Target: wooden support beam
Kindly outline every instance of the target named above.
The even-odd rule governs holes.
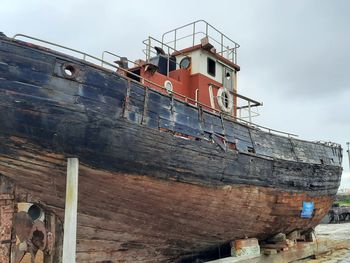
[[[312,256],[314,256],[339,249],[350,248],[350,240],[334,240],[322,238],[318,238],[317,242],[300,242],[295,246],[291,247],[286,251],[282,251],[278,252],[273,249],[265,249],[265,252],[269,255],[252,255],[236,257],[229,257],[211,261],[206,262],[209,263],[271,263],[288,263],[292,262]]]
[[[78,190],[78,172],[79,160],[76,158],[68,158],[67,167],[66,190],[65,212],[64,225],[63,251],[62,263],[72,263],[76,262],[76,242],[77,220],[77,212]]]

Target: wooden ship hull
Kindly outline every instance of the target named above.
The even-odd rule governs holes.
[[[77,262],[190,262],[201,255],[213,253],[232,240],[248,237],[264,238],[281,232],[288,233],[294,230],[306,231],[318,224],[330,208],[340,183],[342,154],[340,146],[306,141],[274,134],[208,111],[179,100],[173,96],[160,93],[126,77],[79,59],[3,36],[0,40],[0,185],[2,248],[4,259],[13,249],[13,227],[17,204],[25,202],[39,205],[47,215],[46,224],[55,237],[54,246],[44,262],[61,262],[66,176],[66,158],[78,157],[80,162],[77,243]],[[315,203],[312,218],[302,218],[300,214],[305,201]],[[64,72],[67,67],[71,67],[71,75]]]

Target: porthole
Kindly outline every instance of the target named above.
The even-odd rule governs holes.
[[[184,57],[180,62],[180,68],[185,69],[186,69],[186,70],[190,68],[191,62],[191,58],[189,57]]]
[[[64,76],[65,77],[69,79],[72,79],[76,77],[77,71],[76,67],[74,65],[70,64],[64,64],[62,67],[62,72]]]
[[[173,85],[171,81],[167,80],[164,82],[164,86],[168,93],[171,93],[173,90]]]

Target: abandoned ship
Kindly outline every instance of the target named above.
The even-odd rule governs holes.
[[[341,174],[342,148],[336,143],[312,142],[299,139],[294,135],[277,131],[253,124],[252,119],[261,103],[237,93],[237,75],[240,70],[237,61],[238,44],[202,19],[165,33],[160,40],[150,37],[145,42],[145,59],[132,62],[111,52],[105,51],[101,59],[73,49],[25,35],[17,35],[12,38],[0,35],[0,142],[1,262],[17,263],[30,261],[50,263],[61,263],[67,157],[78,157],[80,162],[77,240],[77,262],[191,262],[207,253],[211,253],[232,240],[248,237],[263,239],[279,232],[288,233],[294,230],[307,231],[319,223],[331,206],[340,183]]]

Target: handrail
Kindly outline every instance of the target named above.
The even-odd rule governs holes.
[[[172,53],[177,53],[183,55],[187,57],[187,55],[186,55],[182,52],[178,50],[177,50],[170,46],[165,43],[162,42],[150,36],[148,38],[141,42],[147,47],[152,48],[156,47],[151,45],[152,41],[156,42],[162,45],[163,46],[165,46],[168,50],[168,52],[170,48],[172,51]],[[150,49],[149,52],[151,52],[152,51]],[[155,53],[153,50],[152,52]],[[147,41],[148,43],[145,42]],[[170,56],[170,53],[169,54]]]
[[[152,41],[158,43],[162,45],[162,49],[164,46],[168,48],[167,66],[167,76],[169,76],[170,62],[170,50],[172,50],[172,53],[175,53],[183,55],[185,57],[189,57],[183,53],[182,52],[175,49],[164,43],[163,43],[156,39],[150,36],[147,39],[142,42],[146,47],[146,61],[149,62],[151,58],[151,52],[154,53],[156,53],[150,49],[155,47],[156,46],[152,46]],[[180,65],[179,63],[175,61],[175,62],[179,67]],[[174,62],[173,60],[172,62]]]
[[[252,123],[251,119],[255,117],[257,117],[261,115],[256,111],[252,110],[252,107],[248,107],[250,106],[246,107],[237,107],[238,113],[239,118],[242,119],[249,119],[249,122]],[[242,116],[242,110],[244,114],[244,111],[248,112],[248,116]]]
[[[84,52],[67,47],[62,45],[51,42],[37,38],[22,34],[15,34],[12,39],[16,40],[16,37],[23,37],[31,39],[36,41],[41,42],[54,46],[71,51],[83,55],[83,60],[86,60],[86,57],[89,57],[100,61],[102,60],[94,56],[88,54]]]
[[[16,37],[23,37],[34,40],[71,51],[75,52],[79,54],[83,55],[83,59],[86,63],[90,63],[86,59],[86,57],[92,58],[96,60],[112,67],[126,72],[131,75],[135,76],[141,80],[143,80],[141,84],[146,85],[143,83],[147,82],[168,92],[171,96],[175,95],[183,98],[185,102],[191,101],[194,104],[188,104],[194,107],[199,107],[195,105],[197,105],[211,112],[221,115],[223,115],[230,119],[237,120],[250,127],[263,129],[269,132],[269,133],[273,132],[279,134],[287,135],[289,137],[293,136],[294,137],[298,137],[298,135],[277,130],[268,128],[261,125],[256,124],[237,117],[232,116],[219,110],[215,109],[210,106],[193,99],[182,94],[172,91],[169,92],[166,88],[139,75],[135,74],[135,73],[112,64],[94,56],[88,54],[84,52],[77,50],[58,44],[37,38],[22,34],[15,34],[12,39],[15,40]],[[139,84],[141,83],[132,79],[127,76],[123,76],[133,82]],[[101,68],[105,70],[108,70],[114,74],[118,74],[104,67]],[[97,66],[97,64],[91,64]],[[243,97],[245,96],[239,95]],[[173,99],[177,99],[176,97]]]
[[[232,95],[236,96],[245,100],[249,102],[253,103],[255,104],[250,106],[252,107],[256,107],[264,105],[263,104],[263,102],[259,102],[245,96],[235,92],[229,91]],[[216,86],[214,87],[220,88],[222,87],[218,85],[213,83],[209,83],[209,85]]]
[[[232,39],[228,37],[216,28],[204,20],[202,19],[200,19],[182,26],[179,27],[172,30],[166,31],[168,32],[163,33],[162,38],[162,43],[165,35],[170,33],[176,30],[178,30],[187,27],[187,26],[201,22],[203,22],[207,25],[209,26],[221,35],[222,35],[232,42],[233,43],[239,47],[241,46],[236,42],[232,40]],[[208,33],[207,31],[206,35]]]
[[[234,47],[233,50],[234,50],[232,59],[231,59],[233,63],[237,64],[237,56],[236,49],[240,47],[240,45],[224,34],[216,28],[204,20],[198,20],[187,24],[166,32],[162,35],[162,41],[164,44],[165,38],[165,37],[171,33],[174,33],[174,40],[167,42],[168,43],[174,43],[174,48],[176,48],[177,41],[178,41],[184,38],[185,37],[182,37],[178,38],[177,33],[180,30],[187,27],[191,26],[193,27],[192,32],[189,36],[185,36],[187,37],[192,36],[192,44],[194,47],[195,43],[195,37],[197,33],[196,30],[196,24],[203,23],[204,23],[205,27],[205,36],[209,37],[219,44],[220,46],[220,51],[219,53],[223,54],[225,48],[226,51],[227,49],[224,43],[226,41],[230,42]],[[209,29],[213,30],[218,34],[220,35],[220,42],[219,42],[215,39],[214,38],[209,36]]]
[[[201,31],[199,31],[193,34],[190,34],[180,38],[177,38],[176,41],[178,41],[192,36],[195,35],[201,34],[206,35],[205,32]],[[230,50],[234,50],[238,48],[236,47],[229,48],[225,47],[226,48],[222,51],[216,52],[219,54],[223,53]],[[212,40],[218,44],[221,45],[221,43],[219,42],[214,38],[210,36],[207,37]],[[174,42],[176,40],[174,40],[170,41],[163,44],[169,44]]]
[[[298,137],[298,135],[291,133],[280,131],[273,129],[254,123],[245,120],[237,117],[234,117],[226,113],[216,109],[208,105],[198,101],[179,93],[172,91],[169,92],[165,87],[153,82],[134,73],[128,70],[120,68],[121,70],[126,72],[141,79],[166,91],[171,95],[175,95],[183,98],[186,102],[190,101],[194,103],[192,106],[195,107],[198,105],[202,107],[206,108],[210,111],[220,115],[221,113],[230,119],[232,119],[237,120],[241,122],[250,127],[263,129],[269,132],[270,133],[274,132],[274,133],[286,135],[289,137]],[[135,80],[128,78],[132,81],[138,83]]]
[[[107,54],[114,56],[120,59],[122,58],[126,58],[124,57],[123,57],[109,51],[106,50],[102,52],[101,59],[101,65],[102,67],[105,62],[106,64],[106,61],[104,59],[104,55]],[[140,64],[135,62],[128,59],[125,59],[129,62],[132,63],[137,66],[141,66]]]
[[[314,143],[322,144],[326,146],[333,147],[340,147],[340,148],[342,147],[341,144],[333,142],[327,141],[318,140],[313,142],[316,142]]]

